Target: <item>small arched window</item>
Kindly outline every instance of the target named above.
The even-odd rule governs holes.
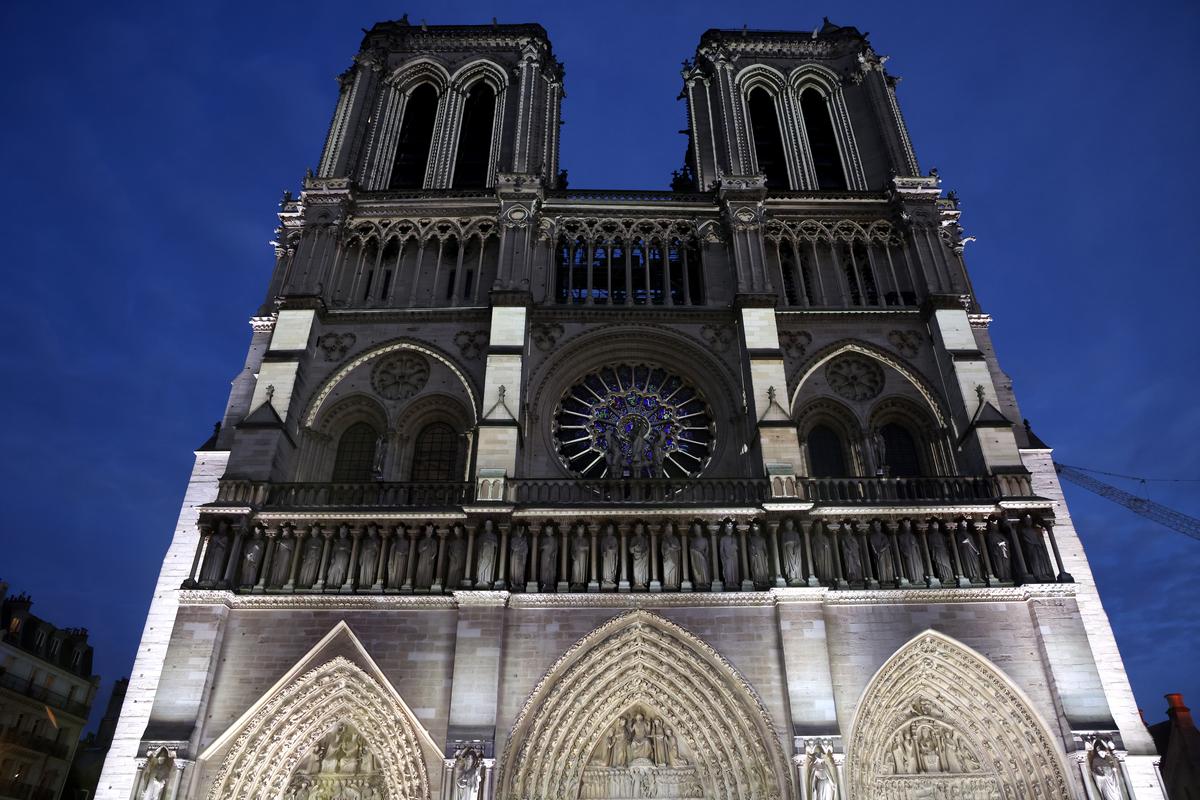
[[[849,473],[847,469],[841,439],[828,425],[817,424],[808,432],[807,443],[809,458],[809,471],[811,477],[847,477]]]
[[[889,475],[893,477],[915,477],[921,474],[920,460],[915,439],[909,430],[896,423],[889,423],[882,426],[879,432],[883,442],[884,460]]]
[[[342,434],[338,442],[332,477],[332,482],[359,482],[371,480],[374,476],[374,463],[378,434],[372,426],[364,421],[352,425]]]
[[[463,107],[453,181],[453,188],[484,188],[487,183],[495,110],[495,94],[490,85],[482,80],[476,82],[469,92]]]
[[[433,134],[438,101],[437,91],[430,84],[424,83],[413,90],[405,103],[392,174],[389,183],[389,189],[418,189],[423,187]]]
[[[752,90],[749,95],[748,104],[751,130],[753,135],[759,170],[765,175],[767,188],[785,189],[789,187],[787,167],[779,122],[773,97],[764,89],[760,87]]]
[[[446,423],[434,422],[422,428],[416,439],[412,462],[411,481],[454,481],[459,479],[459,445],[458,436],[452,427]]]
[[[810,88],[801,92],[800,105],[819,189],[842,190],[846,189],[846,179],[828,105],[824,97],[816,89]]]

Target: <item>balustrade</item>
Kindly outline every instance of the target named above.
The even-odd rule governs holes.
[[[22,694],[58,710],[64,711],[78,717],[86,717],[89,711],[88,705],[72,700],[66,695],[43,686],[35,684],[30,678],[15,676],[0,667],[0,687]]]

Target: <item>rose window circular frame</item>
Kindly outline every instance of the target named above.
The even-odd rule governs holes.
[[[583,376],[565,391],[553,415],[553,433],[556,448],[564,467],[580,478],[674,478],[695,477],[707,467],[716,444],[713,413],[700,391],[680,376],[664,368],[643,364],[621,364],[602,368]],[[610,462],[620,474],[610,474]]]
[[[855,355],[847,355],[834,359],[825,366],[825,377],[830,387],[840,396],[850,401],[863,401],[872,399],[882,394],[885,378],[882,368],[872,359]]]

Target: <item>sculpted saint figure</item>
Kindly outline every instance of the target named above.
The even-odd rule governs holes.
[[[770,566],[768,562],[767,544],[760,525],[756,522],[751,525],[749,540],[749,558],[752,580],[757,585],[766,585],[771,581]]]
[[[924,580],[924,565],[919,543],[912,529],[912,522],[905,519],[901,524],[898,543],[905,575],[911,582],[919,582]]]
[[[214,584],[222,580],[228,546],[228,540],[226,531],[227,525],[222,523],[222,529],[210,536],[205,558],[204,566],[201,572],[200,581],[205,584]]]
[[[162,800],[172,771],[173,760],[165,747],[160,747],[148,760],[144,770],[144,786],[140,796],[140,800]]]
[[[479,783],[480,753],[475,747],[459,748],[455,754],[453,773],[455,800],[475,800]]]
[[[928,544],[931,558],[936,576],[944,583],[948,582],[953,580],[954,574],[951,558],[946,542],[946,537],[936,522],[930,525],[928,533]]]
[[[529,547],[526,531],[522,528],[514,531],[509,544],[509,582],[511,587],[515,589],[524,588],[526,581],[526,564]]]
[[[980,557],[981,555],[972,532],[966,521],[960,521],[956,527],[955,538],[964,575],[973,582],[981,582],[983,578]]]
[[[459,588],[463,578],[465,567],[467,543],[465,533],[461,525],[455,525],[450,537],[447,564],[446,588]]]
[[[671,767],[678,767],[687,766],[687,760],[681,755],[678,744],[678,740],[670,726],[664,726],[664,737],[666,742],[668,758],[667,765]]]
[[[362,538],[360,548],[357,583],[360,588],[370,587],[375,585],[377,569],[379,561],[379,540],[373,529]]]
[[[669,522],[664,527],[660,548],[661,552],[663,573],[662,578],[663,587],[667,589],[680,589],[680,572],[681,544],[679,538],[675,533],[674,524]]]
[[[584,524],[577,524],[574,529],[574,535],[571,542],[571,584],[576,585],[585,585],[588,581],[588,568],[590,548],[585,529]]]
[[[814,800],[838,800],[838,789],[836,779],[836,771],[829,748],[809,745],[806,749],[810,762],[810,768],[808,778],[809,799]]]
[[[293,556],[295,552],[296,541],[293,535],[288,535],[284,530],[277,539],[268,580],[270,586],[278,588],[286,584],[289,577]]]
[[[653,759],[656,765],[661,766],[667,766],[669,761],[668,746],[662,720],[655,718],[652,724],[651,735],[653,749]]]
[[[664,467],[665,457],[665,434],[659,433],[653,437],[651,444],[651,456],[650,461],[651,477],[656,478],[660,478],[665,477]]]
[[[1045,545],[1042,528],[1034,524],[1031,515],[1026,515],[1022,518],[1019,536],[1028,570],[1038,581],[1053,581],[1054,574]]]
[[[417,543],[417,563],[415,583],[416,587],[422,589],[430,589],[433,583],[436,557],[438,549],[438,543],[435,537],[435,530],[433,524],[427,524],[423,536]]]
[[[896,572],[891,543],[882,528],[882,523],[875,519],[871,524],[868,543],[873,555],[876,568],[875,577],[881,583],[894,583],[896,579]]]
[[[863,581],[862,555],[861,544],[858,536],[850,525],[846,525],[841,536],[844,577],[847,582]]]
[[[637,523],[629,543],[629,548],[632,562],[633,584],[634,588],[646,588],[649,580],[649,547],[643,523]]]
[[[262,559],[265,546],[263,538],[259,535],[255,535],[248,540],[244,548],[238,579],[238,586],[253,586],[257,580],[260,563]]]
[[[834,554],[830,537],[826,532],[824,524],[818,524],[814,530],[811,540],[813,551],[814,571],[821,584],[830,584],[835,580],[836,574],[834,560]]]
[[[491,588],[495,580],[496,557],[498,548],[498,541],[492,520],[486,520],[476,537],[477,557],[476,574],[477,578],[476,587],[482,589]]]
[[[639,712],[634,717],[629,728],[630,734],[628,749],[628,757],[630,765],[635,765],[640,761],[644,762],[653,760],[653,744],[650,738],[650,724],[643,714]]]
[[[994,518],[988,520],[985,537],[988,552],[996,578],[1001,581],[1008,582],[1012,580],[1012,570],[1009,538],[1001,532],[998,521]]]
[[[621,717],[615,724],[607,739],[609,750],[609,766],[618,768],[627,766],[629,760],[628,756],[629,722],[627,718]]]
[[[388,560],[386,584],[387,589],[398,590],[403,586],[407,577],[407,571],[410,541],[403,527],[395,530]]]
[[[709,565],[709,544],[702,527],[699,523],[694,523],[691,527],[691,534],[689,538],[689,558],[693,584],[700,586],[706,586],[710,584],[711,580]]]
[[[615,532],[615,526],[610,523],[605,526],[605,534],[601,543],[602,557],[602,579],[604,583],[615,586],[619,571],[619,542]]]
[[[617,429],[615,426],[609,428],[606,437],[605,460],[607,469],[605,477],[615,479],[623,477],[623,464],[624,458]]]
[[[1111,750],[1102,740],[1096,740],[1093,747],[1088,755],[1089,771],[1099,793],[1101,800],[1123,800],[1119,773],[1116,759]]]
[[[313,526],[304,544],[302,561],[297,582],[297,587],[307,589],[312,588],[318,576],[323,549],[323,541],[318,526]]]
[[[805,579],[803,563],[803,557],[801,535],[796,529],[794,520],[789,518],[784,521],[780,535],[780,540],[783,557],[783,567],[784,575],[789,585],[797,585],[803,583]]]
[[[896,774],[903,775],[913,775],[919,773],[916,745],[911,730],[906,730],[896,737],[893,752]]]
[[[343,525],[333,543],[325,586],[329,588],[339,588],[345,583],[348,576],[352,545],[348,535],[348,528]]]
[[[722,533],[719,543],[719,548],[723,582],[727,589],[737,589],[740,583],[740,566],[738,561],[739,551],[738,544],[733,532],[733,523],[727,520],[722,525]]]
[[[543,529],[539,547],[540,555],[538,564],[540,585],[543,591],[553,591],[556,587],[558,563],[558,552],[559,546],[557,534],[552,524],[546,524]]]

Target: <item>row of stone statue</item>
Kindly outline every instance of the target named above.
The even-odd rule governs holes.
[[[473,588],[521,591],[632,591],[749,590],[788,586],[939,586],[1070,580],[1062,566],[1051,525],[1026,515],[1022,520],[920,519],[735,521],[731,519],[660,524],[576,521],[561,525],[551,521],[531,525],[485,520],[469,528],[463,523],[407,527],[378,524],[244,526],[225,519],[201,522],[201,542],[187,587],[274,591],[441,591]],[[1047,537],[1058,564],[1052,564],[1046,545]]]
[[[685,767],[689,762],[680,750],[680,743],[671,726],[659,717],[639,711],[619,718],[596,746],[589,761],[591,765],[615,768],[650,766],[667,767]]]

